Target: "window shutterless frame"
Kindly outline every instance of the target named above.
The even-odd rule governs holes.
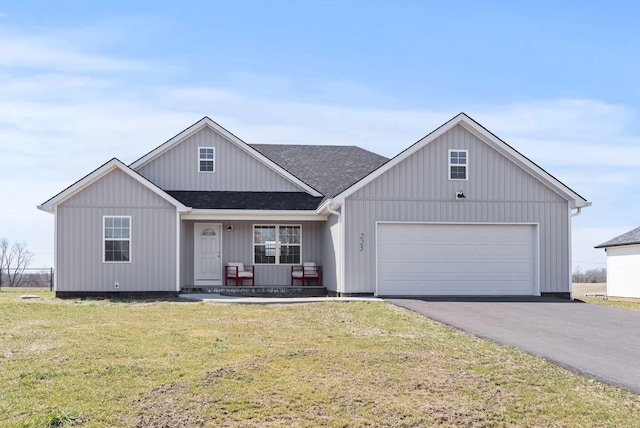
[[[131,216],[103,216],[102,229],[103,233],[102,246],[103,263],[131,263],[131,242],[132,220]]]
[[[448,176],[449,180],[468,180],[468,150],[452,149],[448,151]]]
[[[255,265],[300,265],[302,258],[301,254],[302,228],[300,224],[287,224],[283,225],[267,224],[254,224],[252,237],[253,259]]]
[[[215,147],[198,147],[198,171],[204,173],[215,173]]]

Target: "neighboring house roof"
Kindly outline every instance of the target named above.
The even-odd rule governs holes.
[[[359,181],[337,195],[332,199],[337,203],[343,203],[346,198],[394,167],[456,126],[460,125],[493,148],[568,200],[570,208],[579,208],[586,207],[592,204],[532,161],[496,136],[464,113],[460,113],[453,118],[421,139],[389,161]]]
[[[320,192],[291,173],[279,165],[256,150],[236,136],[206,116],[205,117],[156,148],[129,165],[134,171],[147,164],[193,135],[206,127],[221,135],[234,144],[239,148],[269,167],[313,196],[322,196]]]
[[[63,202],[114,170],[119,169],[130,177],[173,205],[181,212],[189,211],[189,208],[169,195],[164,191],[150,181],[133,170],[116,158],[112,159],[74,183],[61,192],[37,207],[38,209],[52,213],[55,211],[55,206]]]
[[[637,228],[616,237],[597,246],[594,248],[602,248],[618,246],[631,245],[640,244],[640,227]]]
[[[251,210],[316,210],[322,198],[313,196],[303,192],[257,192],[235,191],[167,191],[168,194],[185,205],[197,209],[228,209]]]
[[[305,145],[259,144],[251,144],[250,146],[283,168],[327,197],[333,197],[358,181],[387,162],[388,158],[355,146]]]

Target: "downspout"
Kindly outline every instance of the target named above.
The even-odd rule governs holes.
[[[581,211],[582,207],[579,207],[575,209],[578,210],[574,213],[571,213],[571,217],[576,217],[581,214]],[[570,212],[572,209],[573,208],[570,208]]]
[[[338,248],[340,249],[339,261],[338,272],[338,276],[337,293],[340,298],[344,292],[344,248],[343,244],[344,240],[344,232],[343,225],[342,216],[340,212],[332,209],[330,205],[331,201],[327,202],[327,208],[328,212],[338,217],[339,233],[339,240],[340,240]]]

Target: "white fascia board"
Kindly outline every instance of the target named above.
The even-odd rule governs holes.
[[[182,220],[248,220],[271,221],[326,221],[328,216],[319,214],[314,210],[220,210],[194,209],[189,212],[181,215]]]
[[[480,139],[486,142],[492,147],[504,155],[509,159],[531,174],[544,184],[553,189],[565,197],[569,202],[571,208],[579,208],[591,206],[591,203],[587,201],[563,183],[519,152],[479,125],[474,121],[466,116],[457,123]]]
[[[372,172],[361,180],[334,197],[333,201],[339,204],[343,204],[346,198],[360,189],[373,181],[421,149],[425,146],[453,128],[459,121],[461,116],[465,116],[463,112],[455,117],[427,135],[403,151],[386,163]]]
[[[38,209],[48,212],[53,213],[56,206],[63,202],[84,189],[116,169],[123,171],[127,175],[176,207],[179,212],[188,212],[191,208],[187,207],[168,194],[151,182],[128,167],[116,158],[114,158],[67,188],[41,205],[37,206]]]
[[[540,167],[476,122],[464,113],[460,113],[453,118],[415,143],[385,164],[352,186],[333,198],[333,202],[343,204],[346,198],[371,182],[435,140],[458,125],[462,126],[477,137],[494,148],[537,178],[543,183],[555,190],[569,201],[570,208],[588,207],[592,204],[587,201],[568,187]]]
[[[129,167],[135,170],[143,166],[182,142],[194,134],[207,127],[222,136],[242,150],[299,187],[306,192],[316,197],[323,196],[322,194],[293,175],[254,149],[242,140],[208,117],[205,117],[144,156],[131,164]]]

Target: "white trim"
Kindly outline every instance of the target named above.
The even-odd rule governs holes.
[[[318,215],[315,210],[284,210],[280,211],[276,210],[216,210],[194,209],[189,212],[181,215],[182,220],[247,220],[271,222],[280,221],[326,221],[328,215]]]
[[[54,213],[54,282],[54,291],[57,292],[58,290],[58,250],[57,246],[58,242],[58,222],[59,218],[58,216],[57,205],[53,207]]]
[[[418,151],[458,125],[460,125],[520,166],[549,187],[567,199],[571,208],[591,206],[590,203],[554,177],[488,131],[464,113],[460,113],[450,120],[371,173],[361,180],[334,197],[333,202],[343,204],[346,198],[373,181]]]
[[[237,146],[239,148],[294,184],[313,196],[324,196],[316,190],[299,179],[260,153],[208,117],[205,117],[200,120],[136,161],[129,165],[131,169],[137,170],[201,130],[207,127]]]
[[[468,181],[469,177],[469,150],[465,149],[448,149],[448,177],[449,181]],[[452,166],[456,166],[458,167],[463,166],[465,169],[465,178],[452,178],[451,169]],[[451,163],[451,154],[455,152],[456,153],[465,153],[465,164],[455,164]]]
[[[568,250],[569,248],[568,255],[568,267],[569,265],[568,274],[569,301],[573,301],[573,289],[572,284],[573,278],[572,255],[573,248],[572,247],[572,218],[573,216],[571,207],[568,210]]]
[[[340,227],[340,268],[338,289],[342,295],[346,292],[346,226],[345,228],[346,220],[346,204],[343,204],[340,209],[341,216],[340,217],[341,224]]]
[[[198,149],[198,160],[197,169],[199,173],[205,173],[209,174],[217,172],[216,171],[216,158],[215,147],[207,146],[199,146]],[[201,161],[212,162],[212,170],[210,171],[205,171],[201,170]],[[203,149],[207,150],[211,149],[212,151],[212,155],[213,155],[212,159],[204,158],[202,158],[202,155],[201,150]]]
[[[180,292],[181,288],[180,281],[181,266],[181,262],[180,258],[181,254],[180,250],[181,246],[181,228],[182,224],[180,214],[179,212],[176,212],[176,291]]]
[[[131,215],[102,215],[102,262],[105,264],[127,264],[132,263],[133,254],[132,247],[132,240],[133,242],[132,234],[133,228]],[[106,228],[106,218],[127,218],[129,222],[128,228],[129,234],[128,238],[107,238],[105,234]],[[115,260],[109,261],[106,260],[106,241],[127,241],[129,244],[129,256],[128,260],[124,261],[119,261]]]
[[[540,285],[540,224],[533,222],[434,222],[412,221],[375,221],[375,258],[376,262],[375,273],[375,283],[374,296],[378,296],[379,277],[378,260],[379,249],[378,228],[378,224],[405,224],[428,225],[458,225],[471,226],[475,225],[480,226],[484,225],[505,226],[534,226],[534,257],[535,257],[533,269],[534,269],[534,285],[533,296],[541,296]]]
[[[176,207],[178,211],[185,212],[189,211],[190,209],[175,199],[151,182],[122,163],[119,159],[114,158],[98,168],[67,188],[52,198],[37,207],[38,209],[52,213],[54,212],[54,206],[60,204],[115,170],[119,169],[133,179],[147,188],[157,195]]]
[[[274,224],[256,223],[252,224],[251,233],[251,238],[252,242],[251,249],[251,258],[253,266],[297,266],[302,265],[303,255],[303,231],[302,224]],[[256,245],[254,237],[255,237],[255,227],[275,227],[275,263],[256,263],[255,258],[255,249]],[[279,235],[280,227],[298,227],[300,230],[300,244],[285,244],[285,246],[299,246],[300,250],[300,259],[299,263],[279,263],[280,253],[280,249],[283,245],[279,243]]]
[[[224,266],[222,258],[223,246],[223,223],[214,223],[200,222],[198,223],[194,223],[193,228],[193,275],[194,273],[193,279],[194,285],[224,285]],[[197,228],[202,225],[219,227],[219,254],[220,280],[197,280],[196,268],[197,266],[196,262],[197,252],[196,248],[198,244],[197,235]]]

